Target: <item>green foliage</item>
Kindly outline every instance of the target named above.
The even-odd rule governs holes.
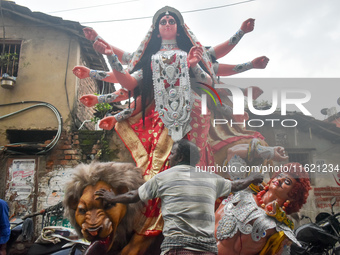
[[[18,63],[18,54],[16,53],[12,53],[4,52],[0,54],[0,66],[2,70],[2,73],[6,73],[11,76],[13,76],[13,75],[12,71],[17,67]]]
[[[106,114],[112,110],[112,106],[108,103],[97,103],[94,108],[96,111],[93,118],[91,118],[91,122],[97,123],[98,121],[106,116]],[[97,96],[100,95],[95,93],[96,97]]]
[[[116,152],[116,151],[110,148],[109,140],[112,139],[112,131],[104,131],[104,132],[100,140],[101,148],[100,154],[101,153],[100,157],[101,161],[107,162],[105,161],[111,161]]]

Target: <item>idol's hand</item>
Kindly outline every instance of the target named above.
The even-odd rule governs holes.
[[[203,54],[203,50],[202,46],[193,46],[190,50],[188,56],[188,61],[190,65],[190,67],[195,67],[199,62],[202,58]]]
[[[72,73],[78,77],[78,78],[83,79],[89,77],[90,69],[84,66],[75,66],[72,71],[74,72]]]
[[[241,28],[240,28],[244,33],[248,33],[252,31],[253,31],[254,27],[255,19],[250,18],[248,19],[242,23]]]
[[[94,95],[90,94],[89,95],[85,95],[83,96],[79,99],[81,103],[83,103],[85,106],[90,107],[91,107],[97,104],[98,102],[98,97]]]
[[[99,39],[93,44],[93,48],[96,49],[94,50],[102,54],[108,55],[112,55],[113,53],[113,51],[111,47],[108,43],[101,39]]]
[[[109,130],[113,129],[113,128],[115,125],[117,121],[114,116],[108,116],[110,117],[106,117],[101,120],[99,124],[99,127],[105,130]]]
[[[87,27],[83,29],[84,34],[86,38],[87,39],[91,41],[94,41],[98,35],[98,34],[93,28]]]
[[[288,159],[288,157],[285,153],[285,149],[284,148],[280,146],[276,146],[275,148],[274,146],[274,155],[273,160],[276,161],[283,161]]]
[[[262,69],[266,68],[267,65],[269,61],[269,60],[270,59],[265,56],[260,56],[262,57],[255,58],[255,59],[251,61],[253,66],[253,68],[258,69]]]

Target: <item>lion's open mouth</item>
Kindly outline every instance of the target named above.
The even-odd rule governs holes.
[[[113,233],[112,232],[109,236],[104,239],[103,239],[92,241],[88,249],[86,250],[85,255],[92,255],[105,254],[111,249],[113,237]]]
[[[87,231],[90,235],[94,237],[98,236],[99,231],[103,228],[100,226],[96,228],[88,228]]]
[[[103,224],[97,227],[86,227],[86,224],[83,225],[83,229],[82,231],[87,240],[91,242],[91,244],[88,249],[86,253],[86,254],[105,254],[112,248],[114,236],[114,232],[112,228],[112,222],[108,220],[110,219],[104,219]],[[102,251],[100,252],[102,253],[98,253],[98,250]],[[91,252],[96,251],[95,253]]]

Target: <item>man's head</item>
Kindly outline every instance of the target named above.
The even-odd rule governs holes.
[[[169,163],[171,167],[172,167],[179,164],[187,164],[193,166],[194,166],[198,163],[200,158],[200,154],[197,146],[193,143],[187,140],[183,139],[174,143],[170,154],[169,157]]]

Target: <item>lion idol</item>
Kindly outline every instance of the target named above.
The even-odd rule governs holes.
[[[133,227],[140,218],[142,211],[142,203],[128,205],[120,204],[103,206],[102,202],[95,199],[95,191],[102,189],[111,190],[116,194],[126,193],[127,191],[136,189],[144,183],[141,171],[134,164],[128,163],[120,163],[112,162],[110,163],[93,163],[88,165],[82,164],[78,165],[74,170],[72,177],[66,186],[64,202],[65,212],[65,216],[70,219],[71,223],[75,228],[80,238],[81,236],[92,243],[85,254],[136,254],[131,251],[120,253],[129,242],[133,233]],[[144,254],[159,254],[157,247],[150,246],[151,251]],[[145,245],[145,251],[151,243],[143,242],[141,250]],[[125,249],[130,249],[129,246]]]

